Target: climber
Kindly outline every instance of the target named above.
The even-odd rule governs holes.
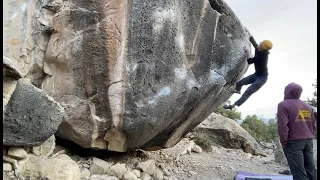
[[[251,84],[246,90],[241,97],[241,98],[231,105],[226,105],[222,106],[226,109],[231,109],[235,107],[236,106],[241,106],[250,96],[261,88],[266,82],[268,78],[268,69],[267,67],[269,51],[272,47],[273,45],[271,41],[267,40],[262,41],[259,45],[258,45],[253,37],[246,27],[245,30],[248,34],[250,38],[250,41],[253,45],[255,49],[255,55],[253,58],[249,58],[247,61],[249,65],[254,63],[255,69],[255,73],[248,76],[244,78],[236,83],[235,88],[232,92],[235,93],[241,94],[241,89],[243,85],[246,85]],[[245,50],[246,54],[250,54],[246,48]]]

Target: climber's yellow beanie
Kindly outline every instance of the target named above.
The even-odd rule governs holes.
[[[273,45],[271,41],[269,40],[265,40],[261,42],[261,49],[264,50],[268,50],[272,49]]]

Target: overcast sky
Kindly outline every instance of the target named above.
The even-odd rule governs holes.
[[[317,14],[317,0],[305,0],[307,1],[296,0],[225,0],[239,18],[243,25],[247,27],[255,38],[257,42],[267,39],[271,40],[274,46],[270,52],[268,65],[269,71],[269,77],[267,83],[257,92],[250,97],[242,106],[238,107],[238,111],[242,112],[242,118],[249,114],[256,114],[265,118],[274,118],[277,110],[277,105],[283,98],[284,87],[291,82],[295,82],[303,86],[303,90],[302,99],[312,98],[314,89],[312,86],[316,81],[317,75]],[[245,75],[246,76],[254,73],[254,67],[252,64]],[[241,96],[235,93],[231,98],[232,104]],[[242,92],[248,87],[244,86]]]

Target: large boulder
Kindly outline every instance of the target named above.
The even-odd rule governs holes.
[[[174,146],[181,138],[202,121],[223,102],[231,96],[228,90],[247,70],[247,57],[243,48],[251,49],[249,39],[238,19],[226,3],[220,0],[150,1],[135,0],[131,1],[120,1],[100,0],[96,1],[76,0],[63,1],[59,0],[25,1],[14,0],[4,3],[4,55],[17,63],[23,77],[29,78],[34,85],[43,89],[65,108],[64,118],[55,135],[73,141],[86,148],[107,149],[115,151],[125,151],[136,148],[148,149],[152,150]]]
[[[261,148],[257,141],[245,130],[235,121],[233,120],[217,114],[213,113],[205,119],[202,123],[197,126],[194,130],[196,132],[206,133],[213,137],[222,145],[227,148],[239,149],[243,149],[245,152],[250,153],[255,155],[259,155],[266,156],[266,154]]]
[[[46,140],[56,132],[62,120],[63,115],[64,111],[63,107],[61,106],[44,92],[21,78],[16,84],[15,88],[9,99],[7,103],[4,107],[3,134],[3,144],[11,146],[34,146],[39,145]],[[4,85],[9,84],[10,80],[4,81]]]
[[[279,140],[275,141],[275,143],[276,147],[275,145],[274,156],[274,158],[275,162],[281,164],[279,165],[288,166],[288,163],[286,158],[281,144]]]

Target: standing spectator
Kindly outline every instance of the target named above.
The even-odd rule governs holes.
[[[316,180],[316,174],[314,162],[313,157],[313,140],[315,135],[316,129],[316,121],[313,113],[313,109],[305,102],[299,99],[303,90],[301,86],[295,83],[291,83],[285,87],[284,96],[284,100],[278,104],[278,110],[277,114],[278,122],[278,132],[283,149],[289,165],[290,170],[293,176],[293,180]]]

